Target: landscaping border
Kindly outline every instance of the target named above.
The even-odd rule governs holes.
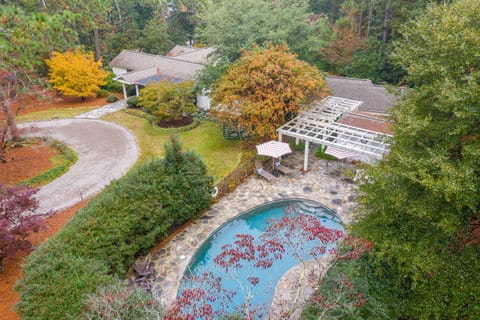
[[[51,146],[55,151],[56,154],[55,157],[59,156],[60,158],[59,163],[54,167],[50,169],[43,172],[36,176],[26,180],[22,183],[32,186],[36,187],[44,185],[49,183],[64,174],[78,159],[78,157],[74,150],[70,148],[61,142],[57,140],[52,139],[43,137],[44,138],[38,138],[44,141],[51,141]]]

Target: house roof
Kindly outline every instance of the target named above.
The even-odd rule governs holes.
[[[326,78],[327,85],[331,88],[332,95],[339,97],[361,101],[364,103],[357,110],[375,113],[385,114],[389,113],[387,112],[399,97],[389,92],[382,86],[373,84],[371,80],[345,77],[330,76]]]
[[[197,63],[207,64],[210,56],[216,49],[211,47],[197,48],[186,46],[177,45],[167,53],[166,56],[173,57],[180,60],[192,62]]]
[[[129,70],[129,72],[120,75],[114,78],[127,84],[135,84],[144,85],[148,82],[166,79],[176,82],[188,80],[193,80],[195,74],[203,68],[204,64],[208,62],[208,56],[216,50],[213,48],[192,48],[185,46],[179,46],[177,45],[169,52],[170,56],[155,55],[133,50],[124,50],[109,63],[113,67]]]
[[[193,79],[196,72],[204,68],[203,64],[180,60],[173,57],[169,57],[149,54],[141,52],[128,50],[123,50],[117,57],[110,62],[110,66],[133,71],[120,75],[115,79],[120,80],[128,84],[136,84],[145,85],[148,81],[152,81],[164,79],[169,79],[176,82]]]
[[[354,127],[376,132],[383,133],[389,135],[394,135],[390,128],[390,124],[387,120],[376,117],[367,113],[353,112],[347,112],[338,120],[338,124],[339,123],[347,125]]]
[[[192,76],[175,72],[170,71],[172,70],[162,70],[158,66],[154,67],[149,67],[125,73],[114,79],[128,84],[134,84],[145,85],[149,82],[154,81],[169,80],[175,82],[179,82],[192,79]]]
[[[183,72],[190,69],[194,69],[195,70],[202,67],[203,64],[180,59],[175,57],[170,57],[150,54],[142,52],[129,50],[123,50],[118,56],[113,59],[110,63],[111,66],[129,70],[136,70],[148,67],[156,66],[160,66],[164,68],[168,67],[170,69],[179,68]]]

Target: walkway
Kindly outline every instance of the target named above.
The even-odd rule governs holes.
[[[97,119],[107,114],[112,113],[125,108],[127,107],[127,104],[126,99],[123,99],[118,101],[90,111],[79,115],[75,116],[76,119]]]
[[[22,124],[18,126],[29,136],[48,136],[63,142],[75,151],[78,156],[77,162],[63,175],[47,185],[43,186],[37,194],[37,198],[40,202],[39,212],[50,210],[62,210],[98,193],[113,180],[121,177],[134,165],[139,155],[139,151],[135,139],[128,130],[118,125],[109,122],[98,120],[74,119],[64,119],[51,121]]]
[[[213,231],[229,219],[248,209],[268,201],[285,198],[304,198],[317,201],[337,211],[344,223],[350,223],[352,219],[352,213],[355,205],[356,193],[356,185],[341,180],[338,176],[334,176],[326,173],[332,170],[332,162],[327,169],[327,162],[311,157],[311,169],[306,175],[298,171],[292,176],[283,176],[275,182],[271,183],[256,176],[251,176],[232,193],[222,198],[216,203],[200,218],[153,254],[147,258],[153,260],[156,273],[156,279],[152,291],[164,305],[168,305],[174,301],[180,281],[188,263],[198,247],[206,238]],[[303,160],[302,153],[297,153],[286,158],[284,162],[297,169],[301,168]]]

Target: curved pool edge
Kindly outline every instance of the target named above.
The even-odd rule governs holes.
[[[248,178],[231,193],[223,197],[216,202],[199,218],[169,241],[150,253],[148,257],[140,257],[139,260],[147,259],[153,262],[157,279],[152,284],[152,292],[166,308],[175,301],[180,281],[189,262],[198,246],[218,227],[231,218],[246,211],[242,208],[252,208],[270,201],[290,199],[305,199],[314,201],[323,205],[336,213],[347,226],[353,219],[353,214],[357,192],[357,186],[343,181],[337,177],[324,174],[323,164],[316,160],[307,173],[296,172],[292,176],[282,177],[273,183],[265,181],[254,176]],[[304,161],[300,156],[297,163]]]
[[[315,292],[319,280],[325,275],[328,270],[328,265],[331,255],[326,255],[319,258],[318,261],[314,259],[299,263],[288,270],[277,283],[269,310],[265,320],[272,320],[289,318],[295,313],[294,319],[299,319],[302,311],[305,304]]]
[[[315,200],[304,198],[296,197],[294,198],[284,198],[265,202],[249,208],[229,218],[209,233],[207,237],[199,244],[191,255],[186,266],[183,270],[182,276],[176,289],[178,295],[182,285],[190,273],[197,268],[197,264],[202,258],[216,236],[220,234],[222,230],[236,221],[243,220],[251,221],[250,217],[254,218],[258,214],[262,214],[276,208],[286,208],[291,205],[296,206],[301,212],[312,215],[325,222],[325,218],[345,231],[345,225],[341,218],[335,210]],[[322,275],[321,271],[326,269],[329,255],[328,253],[316,260],[301,261],[283,273],[275,283],[273,292],[269,295],[270,301],[266,306],[268,306],[268,315],[267,319],[277,319],[276,315],[288,306],[290,310],[289,302],[292,297],[285,294],[296,285],[309,288],[314,285],[312,279],[314,270],[320,276]],[[308,283],[301,283],[293,279],[299,280],[299,271],[303,266],[304,273],[307,269],[311,274],[306,279]],[[301,294],[300,300],[305,301],[312,294],[310,293],[305,295]],[[278,298],[279,294],[283,298]],[[318,280],[319,276],[314,278]]]
[[[273,200],[262,203],[243,211],[228,219],[221,224],[209,233],[207,237],[198,245],[196,251],[189,257],[187,265],[183,271],[182,280],[185,275],[187,268],[191,265],[192,261],[196,256],[199,248],[203,246],[203,244],[210,240],[214,234],[232,221],[241,217],[249,215],[260,209],[272,208],[283,203],[294,202],[309,202],[314,203],[319,206],[330,211],[336,217],[343,227],[346,227],[341,218],[335,210],[323,204],[318,201],[304,198],[294,197],[296,198],[285,198]]]

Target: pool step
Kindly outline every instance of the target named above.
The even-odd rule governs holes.
[[[325,207],[316,203],[311,202],[307,201],[303,201],[305,202],[300,202],[295,205],[302,211],[305,212],[310,213],[316,216],[334,221],[334,222],[342,224],[342,222],[338,216],[334,212],[330,213],[329,211],[325,212]]]

